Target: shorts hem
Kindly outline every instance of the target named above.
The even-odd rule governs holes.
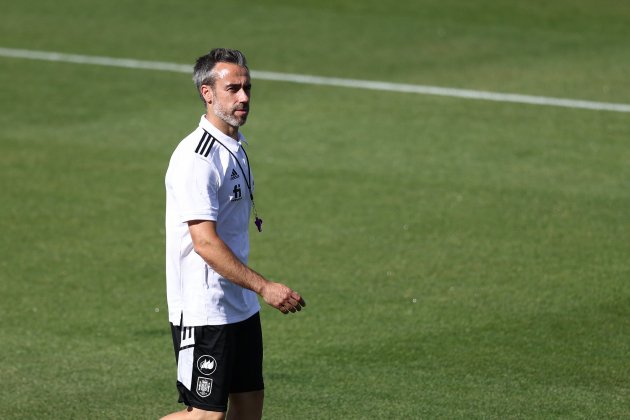
[[[178,402],[188,407],[192,407],[198,409],[206,411],[219,412],[227,413],[227,404],[219,406],[205,403],[197,400],[190,390],[184,385],[181,382],[177,381],[177,387],[179,395]]]
[[[227,412],[227,406],[223,407],[221,407],[211,406],[194,402],[190,404],[183,403],[185,405],[198,409],[206,411],[217,412],[221,412],[223,413]]]

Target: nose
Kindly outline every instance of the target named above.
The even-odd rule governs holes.
[[[244,103],[248,103],[250,98],[250,94],[244,89],[240,89],[238,93],[238,98],[239,102]]]

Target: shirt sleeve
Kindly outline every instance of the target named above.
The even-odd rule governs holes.
[[[177,204],[179,220],[183,223],[193,220],[209,220],[216,221],[218,216],[219,206],[218,192],[219,190],[218,172],[215,166],[212,162],[194,154],[184,161],[173,181],[172,186],[172,194]]]

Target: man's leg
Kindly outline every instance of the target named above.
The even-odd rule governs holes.
[[[227,416],[227,420],[260,420],[262,416],[264,396],[264,390],[256,391],[229,394],[229,407]]]

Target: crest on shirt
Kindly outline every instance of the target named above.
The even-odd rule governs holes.
[[[207,376],[212,375],[215,371],[217,367],[217,363],[215,359],[211,356],[207,355],[203,355],[198,358],[197,363],[197,367],[200,373]]]
[[[230,201],[238,201],[242,199],[242,194],[241,185],[239,184],[235,184],[233,189],[232,191],[232,195],[230,195]]]
[[[203,377],[198,377],[197,385],[196,390],[197,394],[201,397],[204,398],[210,395],[211,394],[213,381],[212,379]]]

